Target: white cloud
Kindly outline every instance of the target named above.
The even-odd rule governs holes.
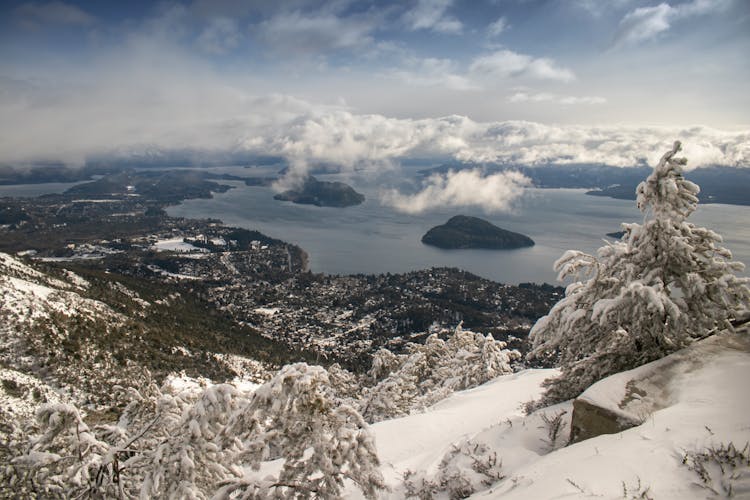
[[[609,0],[605,1],[599,0],[575,0],[573,4],[586,11],[594,17],[601,17],[605,12],[610,11],[615,9],[619,9],[632,2],[634,0]]]
[[[674,9],[668,4],[662,3],[655,6],[638,8],[630,12],[624,17],[620,23],[619,30],[615,39],[615,44],[636,44],[643,41],[651,39],[670,28],[670,22],[674,15]]]
[[[498,19],[489,25],[488,24],[487,31],[489,36],[494,37],[498,36],[502,33],[508,29],[509,25],[506,18],[503,16]]]
[[[509,97],[508,101],[512,103],[537,102],[551,102],[563,105],[571,105],[586,104],[588,105],[603,104],[607,102],[606,98],[595,96],[563,96],[552,93],[539,92],[537,93],[531,93],[522,90],[516,92]]]
[[[211,54],[223,54],[238,46],[241,38],[236,20],[223,17],[217,17],[210,20],[205,28],[198,37],[196,43],[205,52]]]
[[[568,82],[575,80],[575,75],[571,70],[559,65],[553,60],[546,58],[537,58],[508,50],[500,50],[490,54],[475,58],[469,68],[470,72],[477,75],[505,78],[522,76],[542,80],[550,80]]]
[[[420,59],[415,57],[407,57],[400,68],[391,70],[386,76],[398,79],[410,85],[421,86],[438,86],[456,90],[475,90],[480,87],[467,77],[459,73],[455,63],[449,59],[429,58]]]
[[[702,127],[684,129],[665,127],[620,127],[550,126],[532,122],[513,121],[480,123],[461,116],[416,120],[399,120],[376,115],[356,115],[347,111],[310,108],[309,113],[281,125],[277,130],[248,134],[251,142],[243,142],[242,146],[261,153],[281,154],[289,159],[294,170],[304,173],[311,163],[337,164],[343,171],[364,166],[392,165],[403,158],[419,158],[452,159],[462,162],[525,165],[587,163],[626,167],[656,162],[675,139],[682,140],[690,161],[687,168],[713,164],[747,166],[750,162],[750,131],[728,132]]]
[[[417,30],[426,29],[448,34],[461,34],[464,25],[458,20],[451,16],[445,14],[446,10],[453,4],[452,0],[418,0],[417,5],[412,9],[406,12],[402,18],[407,25],[412,30]]]
[[[301,54],[322,52],[333,50],[366,46],[372,43],[373,39],[370,34],[375,27],[373,19],[348,17],[340,17],[332,13],[323,13],[312,15],[305,14],[299,11],[279,14],[261,23],[257,28],[259,36],[274,50]]]
[[[124,155],[147,148],[159,151],[182,149],[212,152],[240,151],[284,156],[302,173],[313,163],[327,163],[345,170],[366,166],[390,168],[404,158],[429,158],[467,162],[529,165],[549,163],[600,163],[626,167],[657,160],[676,138],[684,143],[691,167],[709,164],[750,166],[750,130],[729,132],[708,128],[555,126],[523,121],[478,122],[463,116],[416,119],[398,119],[376,114],[360,114],[334,106],[322,106],[281,94],[259,95],[250,92],[247,80],[216,74],[193,53],[164,49],[165,39],[147,36],[74,72],[60,72],[56,66],[26,78],[0,78],[0,162],[11,163],[39,160],[56,160],[81,164],[88,155],[119,151]],[[595,104],[594,98],[536,93],[526,90],[527,99],[556,99],[574,104]],[[433,63],[436,74],[445,63],[437,61]],[[34,64],[38,72],[49,66]]]
[[[59,25],[82,26],[93,24],[97,19],[77,6],[58,1],[44,3],[36,2],[29,2],[21,4],[15,9],[14,13],[18,22],[23,26],[30,28],[36,28],[46,25]]]
[[[730,5],[732,0],[693,0],[673,6],[664,2],[654,6],[637,8],[627,13],[621,21],[614,40],[614,46],[629,45],[635,45],[656,38],[671,28],[673,23],[682,19],[710,14],[725,10]]]
[[[414,214],[438,207],[479,207],[488,212],[506,212],[512,209],[513,203],[522,196],[524,188],[532,183],[529,178],[517,172],[503,172],[486,176],[479,168],[473,170],[450,171],[446,174],[436,174],[427,178],[421,190],[415,194],[406,195],[394,190],[385,192],[382,196],[382,201],[400,211]]]

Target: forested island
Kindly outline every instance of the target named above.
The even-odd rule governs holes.
[[[445,224],[431,228],[422,238],[422,243],[444,249],[513,249],[532,246],[536,243],[526,235],[505,230],[496,226],[485,220],[476,217],[457,215],[448,220]]]
[[[365,198],[362,194],[357,192],[350,186],[341,182],[320,181],[312,176],[307,176],[299,188],[285,191],[274,196],[274,200],[289,201],[299,204],[309,204],[321,207],[344,207],[358,205],[364,202]]]

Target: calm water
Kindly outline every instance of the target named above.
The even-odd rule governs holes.
[[[556,283],[556,275],[552,269],[553,263],[565,251],[571,248],[594,253],[603,243],[606,233],[619,230],[621,222],[641,222],[642,218],[633,202],[585,195],[583,190],[553,189],[528,189],[512,214],[486,214],[479,210],[455,209],[437,209],[418,215],[403,214],[379,203],[379,190],[382,180],[363,178],[345,179],[368,198],[363,205],[343,209],[300,205],[273,200],[273,192],[267,188],[246,186],[237,182],[228,182],[236,187],[211,199],[190,200],[167,210],[171,215],[196,218],[210,217],[223,220],[226,224],[259,230],[267,235],[297,244],[308,252],[312,271],[339,274],[401,272],[438,266],[458,267],[497,281],[506,283],[543,282]],[[459,213],[479,216],[503,228],[529,235],[536,243],[535,247],[506,251],[472,250],[446,251],[423,245],[419,239],[430,228]],[[735,259],[750,265],[750,207],[723,205],[701,205],[691,219],[693,223],[713,229],[724,237],[725,246],[733,252]],[[37,196],[41,194],[62,192],[77,182],[13,186],[0,186],[0,196]],[[248,169],[228,167],[212,170],[246,176],[266,176],[275,174],[276,167]],[[337,176],[318,176],[322,179],[335,179]]]
[[[62,193],[71,187],[86,181],[80,181],[82,182],[60,183],[24,184],[16,185],[0,185],[0,197],[34,197],[46,194],[55,194]]]
[[[642,222],[642,217],[634,202],[585,195],[583,190],[553,189],[528,189],[513,214],[486,214],[478,210],[456,209],[437,209],[418,215],[402,214],[380,203],[377,184],[363,179],[349,179],[350,183],[368,198],[361,206],[342,208],[315,207],[275,201],[271,189],[234,183],[235,188],[212,199],[190,200],[168,209],[170,215],[197,218],[213,217],[223,220],[226,224],[258,230],[270,236],[297,244],[308,252],[312,271],[339,274],[401,272],[438,266],[458,267],[493,280],[506,283],[543,282],[556,283],[556,274],[552,268],[554,261],[570,248],[594,253],[603,243],[606,233],[619,230],[621,222]],[[423,245],[419,239],[430,228],[459,213],[479,216],[505,229],[529,235],[537,243],[534,247],[509,251],[465,250],[446,251]],[[725,237],[725,244],[739,261],[750,263],[750,207],[722,205],[706,205],[690,218],[694,223],[712,228]],[[318,176],[330,179],[335,176]]]

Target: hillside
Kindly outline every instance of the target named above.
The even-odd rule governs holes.
[[[2,301],[0,312],[0,366],[38,378],[74,397],[82,396],[108,402],[113,384],[137,383],[147,369],[159,379],[174,371],[223,380],[242,374],[262,378],[268,369],[290,359],[291,353],[250,328],[241,326],[216,313],[198,297],[188,295],[178,287],[79,267],[75,273],[70,270],[37,264],[32,265],[0,252],[0,294]]]
[[[444,249],[512,249],[533,246],[535,242],[527,236],[500,228],[480,218],[461,215],[457,215],[448,220],[445,224],[431,228],[421,239],[424,244]]]
[[[730,491],[739,499],[750,493],[750,463],[745,445],[750,439],[745,417],[750,410],[743,383],[750,377],[750,332],[747,327],[738,333],[721,333],[664,358],[598,382],[577,399],[524,415],[524,405],[542,394],[542,381],[560,373],[553,369],[526,369],[454,394],[423,411],[370,425],[383,477],[391,491],[378,493],[377,498],[397,499],[420,495],[432,498],[554,498],[560,495],[572,498],[703,498],[715,491],[719,496]],[[87,423],[108,422],[122,411],[96,402],[113,400],[116,385],[143,387],[145,367],[157,374],[176,370],[175,362],[199,375],[211,372],[216,379],[241,372],[261,378],[264,366],[215,349],[222,344],[218,332],[206,327],[218,317],[202,323],[179,294],[154,296],[135,281],[130,282],[34,265],[0,253],[0,292],[3,298],[2,348],[0,360],[0,429],[10,444],[0,446],[0,462],[7,464],[24,449],[18,423],[30,420],[37,406],[45,401],[66,409],[69,402],[85,408]],[[571,429],[589,425],[578,409],[582,402],[633,426],[568,445]],[[176,394],[227,390],[205,379],[189,380],[183,376],[168,379]],[[351,383],[340,369],[332,368],[329,375],[339,391]],[[282,461],[268,459],[261,466],[260,474],[277,473]],[[213,336],[214,352],[200,347],[198,330]],[[362,498],[360,490],[351,485],[344,493],[344,498]],[[186,321],[201,323],[193,331]],[[232,387],[247,387],[247,378]]]

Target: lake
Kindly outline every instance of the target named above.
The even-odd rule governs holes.
[[[512,214],[488,214],[476,209],[441,208],[416,215],[404,214],[380,203],[378,183],[367,179],[342,179],[338,176],[320,175],[320,180],[345,180],[368,198],[362,205],[344,208],[317,207],[273,200],[273,190],[262,187],[248,187],[238,182],[230,182],[235,188],[209,199],[190,200],[168,209],[169,215],[193,218],[219,218],[226,224],[260,231],[269,236],[299,245],[309,254],[311,271],[333,274],[397,273],[439,266],[457,267],[499,282],[514,284],[522,282],[557,283],[553,264],[567,249],[576,249],[591,253],[604,244],[606,233],[619,230],[621,222],[642,222],[642,216],[632,201],[585,195],[585,190],[528,188]],[[505,229],[526,234],[537,243],[534,247],[505,251],[483,250],[443,250],[423,245],[419,239],[429,229],[460,213],[481,217]],[[750,263],[750,207],[723,205],[702,205],[690,220],[697,225],[707,226],[725,237],[725,244],[741,262]],[[248,175],[246,168],[240,175]]]

